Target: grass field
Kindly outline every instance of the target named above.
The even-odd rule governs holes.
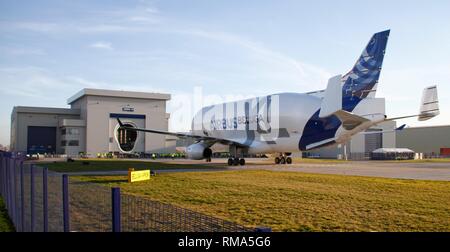
[[[108,186],[119,186],[126,192],[191,209],[248,226],[269,226],[275,231],[450,231],[450,182],[392,179],[350,176],[310,174],[290,172],[252,171],[219,171],[217,172],[192,172],[164,174],[153,177],[150,181],[128,184],[123,176],[78,177],[78,178]]]
[[[163,161],[159,162],[148,162],[144,160],[137,160],[97,159],[88,159],[86,160],[77,160],[74,162],[58,162],[42,164],[47,166],[50,170],[59,172],[90,171],[125,171],[129,168],[135,168],[136,170],[149,169],[153,170],[174,169],[196,169],[207,168],[205,169],[223,168],[227,165],[225,163],[209,163],[193,164],[185,163],[181,164],[169,163]],[[293,158],[293,163],[341,163],[346,162],[351,163],[352,161],[339,160],[333,159],[319,159],[297,158]],[[396,162],[400,163],[405,162],[414,162],[418,163],[435,162],[450,162],[450,159],[443,159],[406,160],[390,161],[388,162]],[[270,158],[266,159],[263,159],[258,162],[259,165],[273,165],[273,160]],[[83,165],[83,161],[90,163],[87,165]],[[376,162],[383,162],[381,161],[373,161]]]
[[[3,201],[2,197],[0,197],[0,232],[13,232],[14,230],[14,228],[10,220]]]
[[[122,160],[98,159],[90,159],[88,160],[77,160],[74,162],[58,162],[42,164],[42,165],[47,166],[50,170],[59,172],[90,171],[126,171],[130,168],[134,168],[137,170],[149,169],[153,170],[174,169],[194,169],[205,168],[209,169],[214,168],[223,168],[226,164],[213,164],[209,163],[199,164],[174,164],[159,162],[153,162]],[[83,161],[90,163],[87,165],[83,165]]]

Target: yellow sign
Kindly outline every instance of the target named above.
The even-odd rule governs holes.
[[[136,171],[129,169],[128,174],[128,182],[134,182],[148,180],[150,179],[150,170],[146,170]]]

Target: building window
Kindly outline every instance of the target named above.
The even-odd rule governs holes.
[[[77,140],[71,140],[68,142],[68,146],[79,146],[79,141]]]
[[[61,146],[66,146],[67,145],[67,141],[66,140],[62,140],[61,142]]]
[[[71,135],[79,135],[79,129],[75,128],[69,128],[68,130],[68,134]]]
[[[62,135],[66,135],[66,128],[62,128],[64,129],[61,129],[61,133]]]

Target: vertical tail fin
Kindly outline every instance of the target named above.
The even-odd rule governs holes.
[[[322,118],[327,117],[331,115],[335,112],[342,109],[342,102],[341,81],[342,77],[340,74],[329,79],[327,87],[325,91],[324,97],[322,100],[321,108],[319,114],[319,118]]]
[[[343,108],[348,111],[352,111],[361,99],[368,97],[373,97],[375,94],[376,88],[380,74],[390,30],[386,30],[373,35],[371,39],[351,70],[342,78],[343,86],[342,90],[343,94]]]

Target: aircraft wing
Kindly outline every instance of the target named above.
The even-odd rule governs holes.
[[[134,131],[138,131],[150,133],[166,135],[175,136],[181,138],[190,138],[194,139],[198,141],[207,141],[211,143],[211,144],[216,143],[221,143],[227,145],[235,145],[241,147],[249,147],[241,143],[234,141],[226,139],[219,138],[207,136],[190,134],[184,133],[178,133],[159,130],[141,128],[129,127],[125,126],[120,120],[118,117],[117,120],[121,128],[128,130]]]
[[[424,121],[432,118],[440,114],[440,112],[438,102],[437,86],[436,85],[424,88],[422,96],[421,104],[419,112],[419,114],[415,115],[403,116],[385,119],[385,121],[390,121],[394,120],[414,117],[418,117],[419,122],[420,121]]]

